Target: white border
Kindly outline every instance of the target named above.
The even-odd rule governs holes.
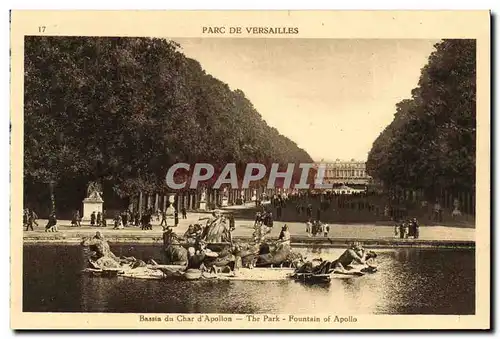
[[[318,0],[298,1],[288,1],[279,5],[268,1],[257,0],[249,1],[213,1],[207,2],[186,0],[167,3],[158,1],[143,0],[139,1],[122,0],[113,4],[98,0],[90,0],[80,3],[65,1],[48,0],[44,1],[26,0],[22,1],[8,1],[2,2],[2,31],[0,37],[4,49],[0,56],[2,61],[0,71],[3,78],[1,96],[4,109],[0,115],[0,124],[3,128],[3,133],[0,133],[0,158],[3,164],[0,168],[0,176],[9,187],[9,157],[9,136],[6,132],[9,124],[10,101],[9,48],[9,9],[381,9],[490,9],[495,13],[499,13],[500,1],[495,0],[455,1],[415,0],[406,2],[383,0],[376,1],[364,0],[324,3]],[[0,215],[3,219],[4,234],[0,237],[3,261],[10,256],[8,228],[10,224],[10,190],[4,189],[0,197]],[[0,300],[2,307],[2,338],[10,338],[15,335],[9,328],[9,303],[10,279],[1,279]],[[498,46],[497,27],[493,27],[493,46]],[[90,334],[95,338],[105,338],[110,334]],[[496,98],[500,96],[499,90],[497,86],[491,97]],[[427,337],[433,337],[440,334],[421,333]],[[168,333],[163,335],[174,336],[180,336],[185,334]],[[500,203],[495,203],[494,211],[500,210]],[[497,71],[491,79],[498,80]],[[495,126],[498,130],[499,123],[496,118]],[[497,232],[494,242],[498,243],[498,232]],[[63,334],[62,337],[69,337],[71,334]],[[480,334],[466,334],[472,337]],[[497,139],[493,132],[493,140]],[[497,146],[495,156],[499,152]],[[287,336],[295,335],[288,332]]]

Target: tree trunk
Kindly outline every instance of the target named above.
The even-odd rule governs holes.
[[[139,215],[139,219],[143,218],[142,217],[142,207],[143,195],[141,190],[139,193],[139,205],[138,209]]]

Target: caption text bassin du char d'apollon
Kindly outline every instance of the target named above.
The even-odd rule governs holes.
[[[358,321],[357,317],[351,316],[328,315],[324,316],[300,316],[290,315],[286,316],[272,315],[240,315],[236,316],[232,315],[184,315],[178,314],[180,315],[152,316],[139,315],[139,321],[142,322],[156,323],[163,322],[200,323],[216,323],[244,321],[255,323],[275,323],[279,322],[298,323],[354,323]]]
[[[190,189],[196,189],[200,183],[213,179],[215,172],[215,167],[208,163],[196,163],[191,172],[191,165],[187,163],[177,163],[169,168],[166,175],[166,183],[169,188],[175,190],[185,189],[188,183],[185,179],[180,182],[176,182],[175,176],[178,175],[177,181],[179,181],[179,175],[185,174],[189,173],[191,178],[189,186]],[[243,179],[240,187],[237,172],[237,167],[235,163],[227,163],[218,176],[213,188],[218,189],[223,185],[229,185],[233,189],[245,189],[250,187],[250,183],[259,181],[263,179],[267,173],[267,166],[257,163],[248,163],[245,168]],[[300,170],[300,179],[298,183],[294,183],[294,188],[299,189],[308,189],[312,186],[308,183],[310,171],[313,167],[316,171],[314,179],[314,189],[329,189],[333,187],[333,184],[323,183],[326,171],[326,164],[300,163],[298,167]],[[295,174],[295,163],[289,163],[285,171],[279,171],[279,164],[275,163],[271,166],[267,183],[267,188],[275,188],[277,179],[283,179],[282,188],[290,188]]]

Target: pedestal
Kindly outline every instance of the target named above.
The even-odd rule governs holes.
[[[90,220],[90,219],[92,212],[97,212],[95,213],[101,212],[102,214],[103,210],[103,200],[99,198],[87,198],[83,200],[83,214],[82,219],[85,220]]]
[[[200,205],[199,209],[202,210],[206,210],[206,203],[205,201],[201,201],[200,204]]]
[[[166,209],[166,215],[169,217],[173,217],[175,213],[176,210],[172,204]]]
[[[224,207],[228,206],[228,200],[230,200],[226,197],[223,197],[222,199],[221,206]]]

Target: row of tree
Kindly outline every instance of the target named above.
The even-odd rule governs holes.
[[[383,182],[387,189],[403,189],[422,190],[430,200],[436,198],[441,191],[456,192],[473,192],[475,188],[476,134],[476,40],[459,39],[461,40],[443,40],[435,46],[435,51],[430,55],[427,66],[423,67],[418,85],[412,92],[411,99],[401,101],[397,105],[394,119],[376,139],[368,156],[367,170],[370,175]]]
[[[232,90],[224,83],[206,73],[198,62],[185,57],[176,43],[164,39],[134,38],[56,37],[25,37],[24,129],[24,169],[25,203],[40,201],[48,197],[54,202],[54,186],[64,208],[80,205],[89,181],[101,181],[105,191],[124,197],[131,197],[140,192],[160,192],[166,189],[165,176],[169,167],[176,162],[206,162],[222,166],[227,163],[245,164],[249,162],[270,163],[311,162],[310,156],[292,141],[267,124],[241,90]]]

